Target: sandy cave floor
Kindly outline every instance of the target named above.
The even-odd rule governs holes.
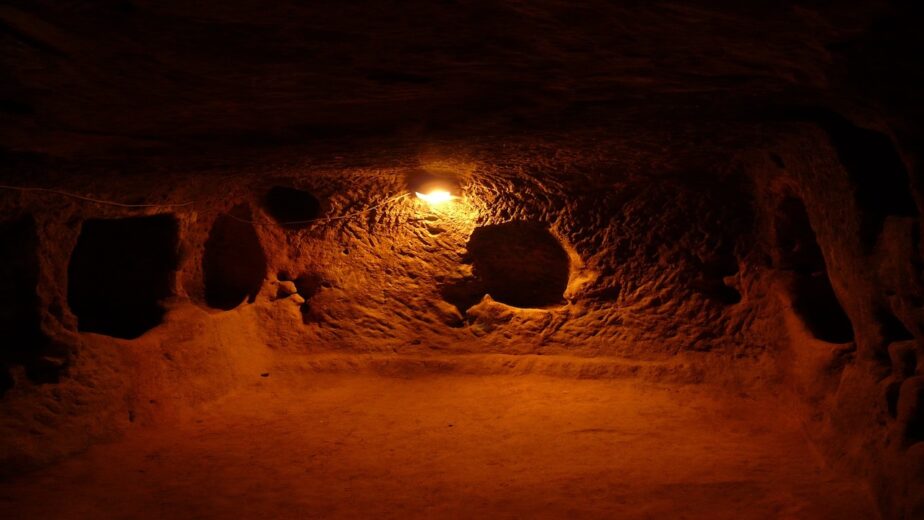
[[[627,380],[579,380],[530,375],[505,376],[431,375],[404,378],[349,374],[274,373],[173,423],[132,429],[121,441],[100,445],[62,463],[0,486],[0,518],[241,518],[386,517],[473,518],[486,515],[503,518],[574,517],[631,518],[876,518],[864,487],[825,470],[803,436],[797,422],[769,398],[730,394],[703,386],[657,386]]]

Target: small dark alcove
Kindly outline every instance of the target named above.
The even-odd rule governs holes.
[[[94,219],[85,221],[68,266],[68,304],[78,319],[78,330],[128,339],[135,338],[161,323],[164,313],[161,301],[171,295],[173,275],[178,263],[178,227],[175,218],[170,215],[114,219]]]
[[[313,220],[318,218],[321,213],[321,205],[319,200],[309,192],[293,188],[281,186],[274,186],[269,189],[264,198],[263,205],[268,214],[281,225],[288,228],[304,228]]]
[[[560,304],[569,278],[569,256],[557,239],[543,224],[528,222],[511,222],[476,228],[468,241],[466,259],[473,263],[473,278],[446,285],[442,290],[444,297],[463,312],[476,303],[484,294],[488,294],[495,300],[512,306],[524,308],[540,308]]]
[[[233,309],[244,301],[253,302],[261,287],[266,273],[266,258],[258,236],[252,224],[248,222],[252,217],[250,210],[246,205],[237,205],[226,215],[218,216],[211,229],[206,243],[202,262],[206,302],[209,307],[225,310]]]

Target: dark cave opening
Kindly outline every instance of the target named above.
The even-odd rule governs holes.
[[[249,207],[242,204],[231,209],[229,214],[219,216],[215,221],[205,242],[202,264],[206,304],[210,307],[223,310],[230,310],[241,304],[245,299],[252,303],[259,292],[266,274],[267,263],[266,257],[255,229],[250,222],[252,215]]]
[[[844,118],[832,117],[824,122],[841,162],[856,185],[857,201],[863,211],[863,238],[868,246],[872,245],[881,231],[885,218],[890,215],[901,216],[918,216],[918,209],[911,195],[908,172],[902,159],[889,136],[877,131],[856,126]]]
[[[313,220],[318,218],[321,213],[321,205],[319,200],[309,192],[289,187],[279,186],[274,186],[269,189],[264,198],[264,207],[273,219],[285,227],[294,228],[304,228]]]
[[[480,300],[482,295],[488,294],[496,301],[520,308],[541,308],[561,304],[569,278],[569,256],[559,241],[544,225],[532,222],[510,222],[476,228],[468,241],[466,259],[473,264],[473,278],[444,285],[442,289],[443,297],[463,312]]]
[[[39,274],[38,243],[34,219],[29,215],[10,221],[0,222],[0,328],[3,332],[3,341],[0,345],[0,395],[13,386],[14,382],[9,372],[10,365],[25,365],[27,377],[36,382],[56,381],[56,373],[45,374],[41,369],[40,362],[48,344],[48,340],[41,330],[40,301],[36,292]]]
[[[880,233],[887,216],[918,217],[919,211],[912,194],[908,170],[891,137],[879,131],[859,126],[837,112],[821,107],[804,107],[791,110],[796,118],[815,122],[827,133],[841,163],[855,188],[855,197],[860,210],[861,223],[860,237],[866,249],[871,249]]]
[[[794,275],[790,287],[793,309],[816,339],[833,343],[844,343],[854,340],[853,328],[849,318],[840,304],[828,277],[824,259],[813,230],[804,203],[797,196],[787,196],[780,202],[774,215],[775,263],[777,268],[790,272]]]
[[[161,323],[164,313],[161,301],[172,294],[173,276],[178,264],[178,223],[172,215],[111,219],[92,219],[84,222],[68,266],[68,304],[78,320],[78,330],[99,333],[125,339],[133,339]]]

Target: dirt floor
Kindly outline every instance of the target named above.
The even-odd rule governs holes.
[[[0,487],[0,518],[473,518],[489,516],[493,518],[877,518],[865,488],[824,468],[792,416],[771,398],[732,393],[704,385],[656,386],[636,381],[567,379],[532,375],[419,375],[410,378],[349,374],[311,374],[281,371],[254,378],[253,384],[167,424],[133,427],[121,441],[95,446],[83,454]]]

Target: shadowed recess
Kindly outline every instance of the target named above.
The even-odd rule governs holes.
[[[809,107],[792,110],[797,118],[814,121],[827,133],[841,163],[856,189],[856,199],[861,211],[860,216],[862,221],[861,238],[867,250],[873,246],[888,216],[915,217],[920,213],[911,194],[909,174],[904,162],[890,136],[878,131],[858,126],[839,113],[821,107]]]
[[[298,292],[306,301],[300,306],[300,310],[304,324],[320,321],[321,316],[320,312],[312,306],[311,299],[319,292],[326,282],[322,278],[321,276],[315,273],[303,273],[294,280]]]
[[[738,271],[737,259],[732,252],[725,247],[714,255],[700,260],[701,276],[692,285],[695,290],[711,300],[728,305],[739,303],[742,295],[734,288],[729,286],[725,283],[725,278],[735,275]]]
[[[3,333],[0,349],[0,395],[14,385],[8,370],[14,364],[26,366],[27,374],[33,381],[57,378],[56,374],[43,378],[38,366],[48,342],[40,327],[39,301],[36,291],[39,271],[37,249],[37,239],[34,221],[30,215],[6,222],[0,222],[0,329]]]
[[[266,273],[266,257],[257,234],[252,224],[248,222],[252,217],[249,207],[243,204],[233,207],[229,215],[222,215],[217,218],[210,231],[205,247],[203,258],[203,271],[206,303],[210,307],[223,310],[230,310],[241,304],[245,299],[252,304],[260,289]]]
[[[477,228],[470,237],[467,256],[473,264],[473,273],[478,285],[495,300],[513,306],[527,308],[538,308],[562,303],[569,276],[569,257],[556,237],[552,235],[544,225],[530,222],[511,222]]]
[[[68,302],[72,311],[77,316],[79,331],[94,332],[127,339],[135,338],[161,323],[164,313],[161,300],[171,295],[172,278],[178,262],[178,224],[171,214],[157,216],[105,220],[97,219],[85,221],[68,267]]]
[[[787,196],[780,203],[774,216],[775,254],[775,263],[778,268],[793,273],[793,278],[790,287],[793,309],[816,339],[834,343],[844,343],[853,340],[853,328],[850,320],[838,301],[828,277],[825,262],[803,202],[795,196]]]
[[[280,225],[293,228],[302,228],[307,226],[311,220],[318,218],[321,213],[320,201],[309,192],[288,187],[274,186],[266,194],[264,200],[264,208]]]
[[[802,275],[797,277],[792,288],[793,308],[814,336],[823,341],[834,343],[845,343],[853,340],[854,336],[851,322],[838,301],[826,273],[820,272],[808,276]]]

